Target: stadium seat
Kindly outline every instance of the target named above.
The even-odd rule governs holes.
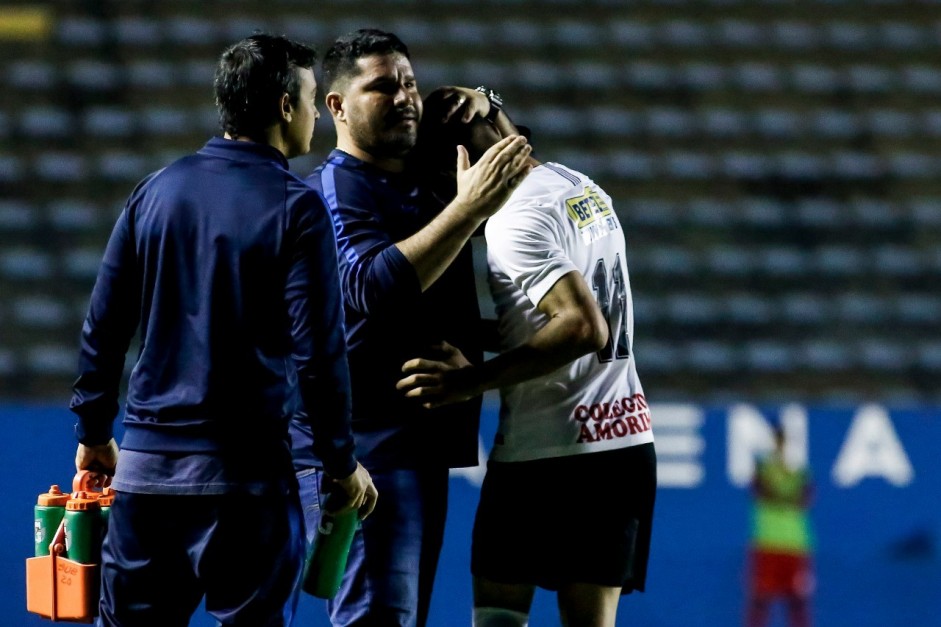
[[[123,181],[127,183],[132,183],[140,180],[152,170],[149,159],[144,155],[126,151],[109,151],[103,153],[98,157],[96,174],[103,179],[113,181]]]
[[[36,229],[39,222],[37,212],[34,206],[23,200],[14,200],[0,200],[0,233],[22,233]]]
[[[646,131],[656,136],[663,136],[676,138],[691,136],[695,130],[694,121],[690,112],[677,108],[658,108],[651,108],[647,113],[644,127]]]
[[[849,245],[840,245],[835,244],[822,246],[815,251],[815,271],[823,276],[836,277],[842,277],[866,274],[870,270],[869,256],[859,249]]]
[[[57,107],[43,106],[23,110],[19,122],[20,130],[24,135],[34,140],[45,140],[55,138],[64,138],[73,132],[74,123],[73,116],[66,110]]]
[[[930,30],[918,25],[907,22],[893,21],[887,21],[876,25],[877,34],[873,39],[876,44],[885,48],[908,51],[916,51],[928,45],[931,40]]]
[[[844,87],[845,81],[843,75],[831,67],[809,63],[800,63],[791,68],[790,75],[790,86],[799,93],[815,94],[836,92]]]
[[[159,20],[149,17],[137,15],[127,15],[116,18],[113,24],[114,37],[121,44],[140,48],[145,47],[158,46],[163,40],[162,26]]]
[[[796,248],[783,246],[770,246],[760,251],[758,262],[763,273],[770,277],[797,278],[809,274],[811,269],[811,261],[808,254]]]
[[[191,131],[191,125],[195,121],[191,110],[180,108],[159,106],[144,108],[140,113],[140,122],[143,130],[152,135],[162,135],[166,136],[179,135],[189,135]]]
[[[5,75],[5,80],[10,87],[19,90],[26,90],[45,91],[53,89],[56,85],[59,75],[55,65],[47,61],[35,59],[17,59],[9,62]]]
[[[562,19],[555,23],[553,30],[553,41],[562,46],[577,48],[594,47],[603,37],[602,26],[585,20]]]
[[[737,350],[725,343],[716,341],[695,341],[684,346],[685,362],[686,367],[696,370],[708,372],[728,372],[733,371],[741,367],[742,357]]]
[[[56,30],[56,38],[58,42],[66,46],[73,46],[79,48],[94,47],[103,43],[108,33],[108,26],[106,22],[92,17],[80,16],[67,16],[60,19]]]
[[[75,61],[65,67],[67,81],[75,87],[91,91],[106,91],[113,90],[120,86],[123,78],[120,68],[109,62],[89,59]]]
[[[60,301],[49,296],[29,296],[16,299],[12,304],[12,314],[16,322],[25,327],[42,328],[54,328],[59,327],[71,321],[68,310]]]
[[[799,328],[809,326],[821,328],[827,328],[831,321],[836,320],[832,300],[823,295],[807,292],[790,292],[782,295],[779,309],[786,322]]]
[[[610,41],[614,46],[629,50],[638,50],[650,48],[655,44],[655,29],[653,25],[642,21],[617,19],[610,22],[608,26]]]
[[[42,375],[74,376],[76,371],[75,358],[76,350],[74,346],[57,344],[41,344],[32,346],[27,350],[25,358],[26,368],[34,374]]]
[[[24,180],[27,167],[24,159],[16,155],[0,153],[0,183],[16,183]]]
[[[9,378],[21,371],[21,367],[12,349],[0,347],[0,376]]]
[[[782,341],[770,340],[757,340],[749,342],[745,345],[743,359],[747,368],[752,371],[765,372],[785,372],[793,369],[800,359],[795,350],[791,345]]]
[[[857,363],[857,357],[854,351],[845,343],[837,340],[823,339],[815,339],[800,343],[798,350],[798,360],[803,364],[811,368],[822,372],[844,370],[854,367]]]
[[[96,277],[101,263],[104,252],[104,246],[93,248],[76,248],[65,251],[61,260],[65,274],[74,278],[86,281],[91,284]]]
[[[936,95],[941,93],[941,68],[924,65],[910,65],[902,68],[901,73],[900,81],[905,90],[918,94],[923,94]]]
[[[126,69],[126,78],[131,88],[137,89],[156,90],[173,88],[181,78],[179,69],[175,63],[158,60],[149,59],[136,61],[129,64]]]
[[[837,317],[847,323],[856,323],[868,325],[876,325],[885,323],[889,317],[889,307],[885,299],[874,293],[853,291],[840,294],[835,297],[835,307]]]
[[[806,21],[782,20],[774,23],[772,27],[772,41],[779,47],[783,49],[803,52],[816,49],[820,44],[821,36],[816,26]]]
[[[51,255],[38,249],[20,246],[0,252],[0,275],[5,280],[26,281],[48,279],[53,275],[54,265]]]
[[[772,175],[776,170],[773,160],[764,154],[755,152],[732,151],[721,154],[718,166],[723,175],[731,179],[761,179]]]
[[[690,292],[675,292],[664,297],[664,306],[668,317],[674,324],[683,325],[708,325],[716,323],[722,316],[722,307],[717,298],[709,294]]]
[[[98,140],[103,137],[127,138],[133,136],[137,129],[137,116],[136,111],[124,107],[110,106],[94,106],[86,109],[84,113],[83,127],[86,134]]]
[[[858,339],[856,349],[862,366],[878,371],[896,373],[903,373],[912,366],[916,355],[911,346],[897,342],[890,341],[879,336]]]
[[[743,292],[727,294],[724,301],[727,319],[736,324],[740,324],[758,326],[771,324],[776,317],[777,313],[774,304],[767,298],[754,294]]]
[[[66,152],[57,152],[49,151],[38,155],[35,159],[33,165],[34,175],[41,180],[61,182],[73,182],[85,180],[89,173],[87,161],[81,154]]]
[[[218,32],[217,23],[209,19],[194,16],[176,15],[168,18],[164,25],[164,35],[168,43],[172,45],[202,47],[206,46],[217,47],[217,36]]]
[[[88,201],[77,199],[57,199],[48,205],[46,209],[49,221],[57,230],[67,232],[94,232],[101,228],[103,222],[100,208]]]

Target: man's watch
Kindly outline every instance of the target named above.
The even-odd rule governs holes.
[[[482,85],[475,88],[475,91],[482,93],[487,96],[490,106],[489,110],[483,118],[492,124],[495,124],[497,117],[503,106],[503,99],[498,93]]]

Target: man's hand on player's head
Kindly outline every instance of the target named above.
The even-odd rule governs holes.
[[[474,165],[470,166],[468,151],[462,146],[458,146],[458,152],[456,168],[457,176],[457,195],[455,200],[482,220],[487,218],[498,210],[531,169],[528,158],[531,152],[531,147],[525,138],[519,135],[504,138],[489,148]]]

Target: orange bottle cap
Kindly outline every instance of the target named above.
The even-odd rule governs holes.
[[[58,485],[53,484],[50,488],[48,493],[40,494],[37,500],[37,504],[41,506],[65,506],[69,499],[69,494],[62,493]]]
[[[97,499],[98,502],[101,507],[109,507],[113,504],[115,497],[115,493],[113,489],[109,487],[104,487],[100,495]]]
[[[66,511],[85,511],[100,510],[100,506],[98,499],[95,495],[81,491],[73,494],[66,504]]]

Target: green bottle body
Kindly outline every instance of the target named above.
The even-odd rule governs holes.
[[[84,564],[99,564],[102,533],[101,511],[98,507],[93,509],[72,511],[67,509],[64,516],[65,524],[66,555],[69,559]]]
[[[46,556],[50,554],[49,546],[65,513],[65,506],[37,505],[34,506],[34,526],[35,556],[39,557]]]
[[[349,553],[356,530],[359,524],[358,513],[355,509],[335,516],[322,511],[318,532],[315,537],[307,560],[302,587],[304,591],[319,598],[330,599],[334,598],[340,587],[346,568]]]

